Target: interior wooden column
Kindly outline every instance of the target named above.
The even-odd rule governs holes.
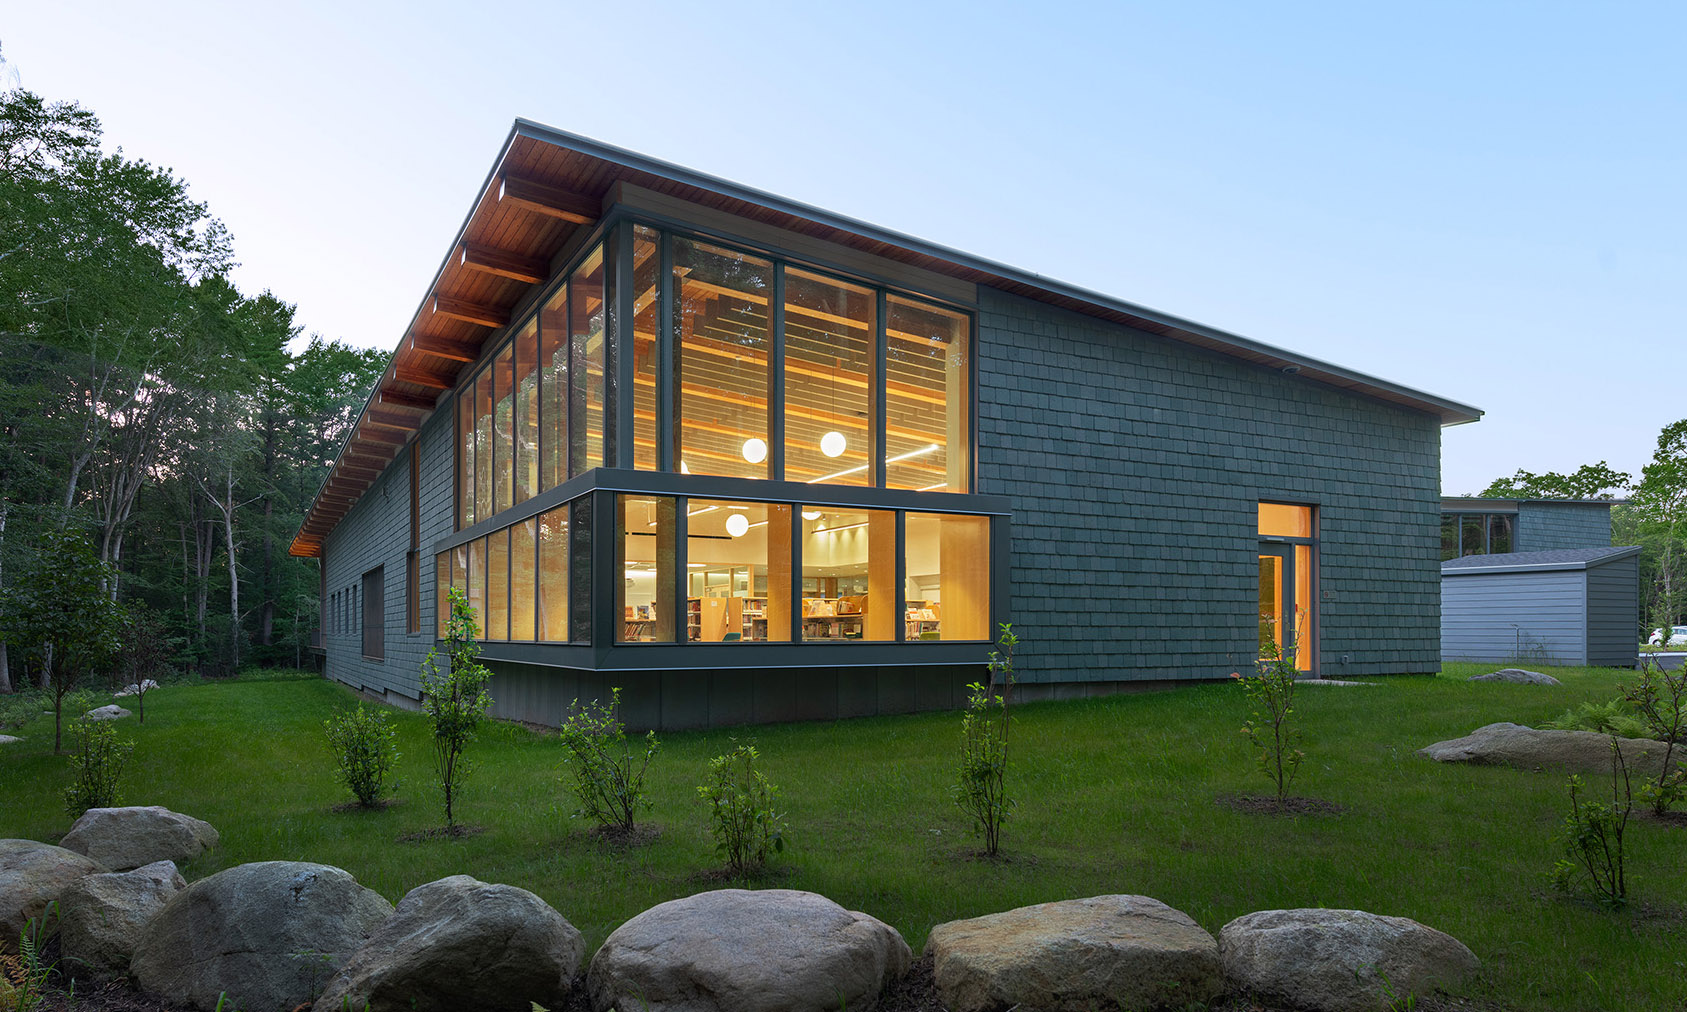
[[[670,643],[676,640],[676,616],[674,603],[679,597],[677,565],[677,551],[676,498],[662,497],[656,500],[656,580],[654,636],[657,642]]]
[[[767,540],[767,594],[766,611],[768,640],[774,642],[789,642],[792,636],[792,602],[789,597],[792,580],[791,506],[785,505],[770,505],[768,509]],[[752,571],[751,581],[753,594],[754,575]]]
[[[896,513],[886,510],[869,510],[868,515],[868,602],[866,610],[864,639],[874,641],[894,641],[896,637],[896,604],[898,597],[896,582]]]
[[[988,640],[993,638],[989,626],[989,521],[983,518],[948,517],[940,524],[941,638],[947,640]]]

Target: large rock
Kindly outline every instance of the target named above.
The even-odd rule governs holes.
[[[132,871],[87,875],[68,886],[60,896],[61,942],[64,964],[73,977],[103,979],[127,975],[132,957],[150,920],[187,884],[171,861],[160,861]]]
[[[402,899],[392,914],[328,984],[316,1007],[335,1010],[345,1007],[373,1012],[454,1012],[465,1009],[528,1012],[533,1002],[559,1008],[568,993],[585,952],[582,936],[566,919],[533,893],[512,886],[487,884],[464,874],[418,886]]]
[[[93,858],[113,870],[130,870],[161,861],[184,862],[217,845],[220,836],[210,823],[157,806],[90,809],[80,817],[61,841],[62,846]]]
[[[130,711],[116,704],[109,704],[87,711],[85,716],[92,720],[99,721],[105,721],[121,719],[133,715]]]
[[[1495,723],[1481,727],[1464,737],[1435,743],[1419,750],[1419,754],[1441,762],[1466,762],[1479,765],[1500,765],[1523,769],[1550,768],[1583,773],[1610,774],[1612,766],[1609,735],[1587,731],[1535,729],[1511,723]],[[1664,743],[1649,739],[1618,739],[1624,760],[1631,773],[1647,777],[1659,775],[1663,766]]]
[[[903,975],[911,962],[911,950],[896,930],[867,914],[849,911],[823,896],[798,890],[726,890],[707,892],[663,903],[632,918],[610,935],[591,961],[587,979],[594,1008],[602,1012],[830,1012],[841,1007],[868,1012],[890,981]]]
[[[195,882],[176,895],[152,921],[131,962],[131,972],[142,989],[171,1003],[213,1012],[220,993],[227,992],[227,1007],[250,1012],[287,1012],[310,1000],[393,911],[391,904],[341,869],[318,864],[273,861],[236,866]]]
[[[1220,931],[1220,943],[1225,974],[1232,988],[1313,1012],[1387,1012],[1391,1003],[1410,995],[1425,996],[1436,990],[1458,990],[1479,967],[1479,961],[1463,944],[1446,934],[1406,918],[1382,916],[1357,910],[1298,909],[1255,912],[1233,920]]]
[[[0,953],[17,954],[20,935],[29,921],[42,917],[49,904],[57,900],[67,886],[85,876],[107,871],[106,867],[86,856],[64,848],[28,840],[0,839]]]
[[[1083,1012],[1100,1007],[1136,1009],[1175,1008],[1212,999],[1225,989],[1218,943],[1190,917],[1153,898],[1128,895],[1106,895],[1024,907],[971,919],[941,923],[931,930],[925,952],[933,957],[935,981],[945,1006],[955,1012],[988,1012],[1013,1006],[1040,1012]]]
[[[1467,680],[1473,682],[1498,682],[1516,684],[1548,686],[1561,686],[1560,681],[1549,675],[1524,669],[1507,668],[1484,674],[1470,676]]]

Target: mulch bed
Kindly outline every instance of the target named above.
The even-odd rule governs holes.
[[[389,808],[403,804],[403,800],[396,798],[385,798],[372,805],[365,805],[355,800],[337,804],[330,806],[330,811],[337,814],[352,813],[371,813],[383,811]]]
[[[1345,806],[1318,798],[1291,796],[1280,799],[1274,796],[1238,795],[1220,795],[1215,800],[1215,804],[1246,814],[1289,816],[1309,815],[1314,816],[1339,816],[1345,812]]]
[[[435,839],[468,837],[479,835],[485,832],[485,827],[474,825],[457,825],[450,827],[440,827],[401,835],[396,839],[401,843],[409,843],[420,842]]]

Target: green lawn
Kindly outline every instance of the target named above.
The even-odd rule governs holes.
[[[621,922],[650,905],[715,886],[716,861],[695,791],[707,758],[725,750],[732,735],[755,737],[791,820],[781,886],[812,890],[892,922],[918,952],[932,924],[1031,903],[1112,892],[1148,894],[1185,911],[1215,933],[1230,919],[1256,909],[1309,906],[1350,907],[1414,918],[1461,938],[1485,964],[1478,996],[1518,1009],[1670,1009],[1686,1002],[1687,826],[1631,823],[1630,908],[1617,914],[1552,894],[1547,881],[1566,804],[1563,775],[1435,764],[1412,754],[1419,747],[1500,719],[1538,725],[1579,701],[1609,698],[1624,672],[1550,668],[1566,685],[1557,689],[1463,682],[1477,667],[1454,664],[1444,676],[1385,679],[1371,688],[1302,688],[1298,708],[1308,760],[1295,790],[1346,806],[1339,818],[1244,815],[1214,803],[1219,794],[1268,790],[1238,730],[1247,708],[1233,683],[1017,708],[1009,788],[1021,802],[1005,833],[1006,862],[983,861],[949,793],[959,732],[953,713],[667,735],[651,777],[657,842],[628,852],[602,846],[569,813],[555,737],[494,724],[470,750],[476,766],[460,804],[460,819],[487,827],[482,836],[401,843],[398,837],[441,823],[423,716],[400,713],[401,803],[380,813],[330,812],[347,797],[333,780],[320,725],[354,698],[346,689],[295,675],[167,687],[148,694],[146,724],[125,720],[121,732],[138,743],[124,786],[127,803],[164,805],[211,821],[222,832],[222,847],[183,869],[193,879],[237,863],[273,859],[320,861],[345,868],[390,899],[437,877],[463,872],[535,890],[582,930],[593,949]],[[69,827],[59,802],[67,761],[51,755],[51,717],[16,732],[29,740],[0,751],[0,835],[55,841]]]

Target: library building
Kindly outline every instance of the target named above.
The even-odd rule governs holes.
[[[1251,667],[1269,642],[1309,677],[1434,671],[1439,667],[1440,426],[1477,420],[1477,409],[554,129],[518,120],[290,548],[321,564],[321,648],[327,676],[398,705],[417,705],[420,661],[444,638],[452,590],[473,607],[497,715],[554,726],[575,700],[604,699],[617,686],[628,725],[670,729],[958,707],[985,667],[1004,622],[1017,633],[1016,697],[1061,698],[1220,678]]]

